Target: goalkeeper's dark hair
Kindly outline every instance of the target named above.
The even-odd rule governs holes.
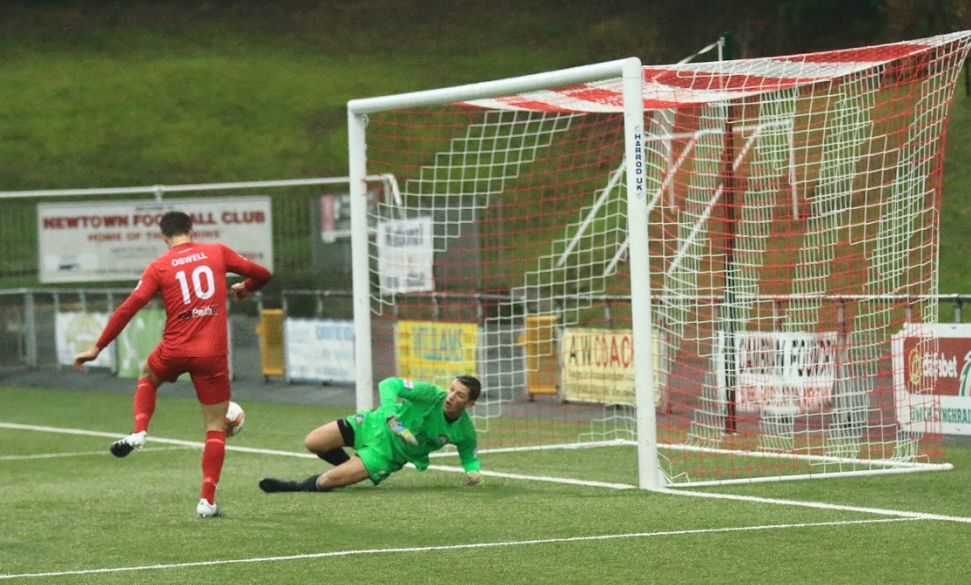
[[[456,376],[458,381],[468,388],[469,392],[469,401],[475,401],[479,398],[481,391],[481,383],[476,377],[469,375]]]
[[[170,238],[179,235],[188,235],[192,229],[193,225],[191,217],[186,213],[179,211],[169,211],[162,216],[159,223],[160,230],[165,237]]]

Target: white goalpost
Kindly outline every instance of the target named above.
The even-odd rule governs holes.
[[[939,224],[944,136],[955,83],[971,43],[971,31],[893,44],[770,58],[646,67],[636,58],[465,86],[350,101],[348,111],[358,409],[373,408],[376,381],[391,374],[446,384],[457,374],[480,376],[485,390],[474,411],[482,449],[551,451],[582,446],[636,449],[637,483],[644,489],[944,469],[940,419],[913,413],[934,413],[931,375],[901,370],[900,335],[909,335],[923,352],[934,352]]]

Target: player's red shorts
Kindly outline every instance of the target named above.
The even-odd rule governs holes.
[[[230,379],[228,365],[228,357],[224,355],[199,357],[174,357],[166,356],[157,346],[151,353],[147,361],[149,369],[162,381],[172,383],[182,374],[188,372],[194,385],[199,402],[205,405],[217,404],[230,399],[231,395]]]

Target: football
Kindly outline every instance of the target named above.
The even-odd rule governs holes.
[[[231,401],[229,404],[225,420],[225,430],[227,438],[237,435],[242,431],[245,423],[245,413],[239,404]]]

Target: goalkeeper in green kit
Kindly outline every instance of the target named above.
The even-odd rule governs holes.
[[[265,493],[288,492],[323,492],[369,479],[376,485],[410,462],[420,471],[429,466],[429,454],[449,444],[456,446],[469,485],[477,485],[481,482],[476,431],[466,408],[473,406],[481,391],[480,381],[472,376],[465,375],[454,378],[447,391],[431,383],[391,377],[379,383],[380,405],[378,409],[358,413],[329,423],[310,432],[305,439],[305,447],[335,467],[324,473],[312,476],[302,481],[263,478],[259,486]],[[343,447],[354,447],[355,457],[348,456]]]

